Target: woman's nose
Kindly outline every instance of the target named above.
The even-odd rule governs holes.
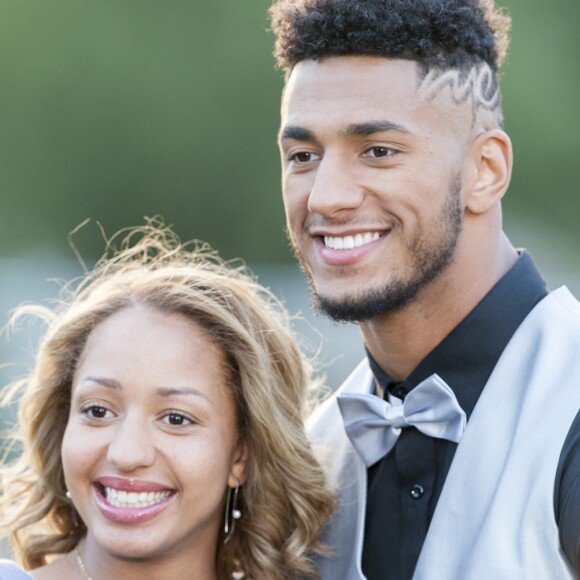
[[[111,463],[121,472],[129,472],[142,467],[147,467],[153,464],[155,457],[155,448],[152,439],[152,435],[145,419],[134,416],[127,416],[119,422],[113,432],[108,446],[107,459]]]

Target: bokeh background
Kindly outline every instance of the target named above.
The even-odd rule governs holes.
[[[75,245],[89,264],[103,251],[98,221],[109,235],[123,227],[143,223],[143,216],[162,215],[183,239],[198,238],[211,243],[226,259],[241,256],[259,273],[260,280],[284,297],[290,309],[311,318],[307,290],[286,243],[276,140],[282,74],[275,70],[267,16],[268,0],[164,0],[80,2],[76,0],[1,0],[0,39],[0,325],[6,322],[9,310],[24,301],[51,299],[59,288],[52,278],[67,278],[82,272],[69,243],[69,233],[88,217],[92,222],[73,237]],[[516,245],[529,247],[552,287],[565,283],[580,294],[579,232],[580,198],[578,187],[580,148],[579,114],[580,86],[579,0],[504,0],[514,19],[512,49],[501,74],[506,124],[516,152],[513,182],[504,204],[506,227]],[[301,326],[313,350],[320,346],[331,386],[336,386],[363,351],[355,328],[316,319]],[[36,329],[26,329],[8,341],[2,336],[0,363],[18,363],[2,370],[2,382],[24,373],[35,344]]]

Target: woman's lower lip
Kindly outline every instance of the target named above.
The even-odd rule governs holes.
[[[173,500],[176,494],[175,493],[164,499],[152,505],[145,507],[116,507],[109,503],[98,486],[92,485],[93,493],[97,506],[102,514],[109,520],[119,523],[141,523],[153,519],[167,507]]]
[[[320,255],[325,264],[333,266],[346,266],[354,264],[359,261],[370,252],[374,250],[376,246],[384,240],[384,236],[381,236],[380,238],[371,242],[355,248],[346,250],[337,250],[327,247],[321,237],[317,239],[317,245],[319,249]]]

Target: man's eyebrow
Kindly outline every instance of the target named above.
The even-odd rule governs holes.
[[[368,122],[349,124],[344,131],[344,135],[352,137],[362,137],[384,132],[395,132],[407,134],[411,133],[409,130],[401,125],[388,121],[370,121]]]
[[[211,403],[212,401],[204,393],[197,389],[193,387],[160,387],[155,390],[155,395],[164,397],[179,396],[193,396],[200,397],[205,399]]]
[[[393,122],[384,120],[379,120],[375,121],[371,121],[351,124],[339,132],[346,137],[362,137],[384,132],[394,132],[406,134],[410,134],[412,132],[403,126]],[[280,140],[281,142],[287,139],[291,139],[299,141],[311,141],[315,140],[315,136],[313,132],[303,127],[297,126],[286,126],[280,133]]]
[[[281,131],[279,139],[281,141],[288,139],[292,139],[300,141],[310,141],[314,140],[314,133],[311,131],[305,128],[297,126],[287,126]]]

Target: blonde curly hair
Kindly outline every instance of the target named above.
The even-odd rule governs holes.
[[[49,325],[38,350],[34,368],[28,378],[9,386],[3,402],[7,404],[18,396],[18,427],[12,438],[21,447],[18,457],[0,468],[0,533],[10,538],[17,559],[28,569],[44,565],[54,556],[71,552],[87,532],[84,522],[77,520],[67,498],[60,452],[70,404],[72,376],[89,334],[101,321],[131,304],[139,303],[169,313],[179,313],[195,321],[225,353],[232,393],[237,409],[239,436],[249,447],[248,476],[239,497],[244,517],[236,523],[235,533],[228,543],[218,542],[218,578],[227,579],[240,567],[249,578],[276,580],[317,577],[309,557],[323,549],[318,541],[323,526],[335,507],[335,499],[329,491],[323,472],[313,455],[303,427],[307,396],[313,385],[310,366],[298,347],[284,307],[269,291],[257,284],[245,267],[223,262],[208,246],[182,244],[173,232],[155,219],[145,226],[124,231],[110,240],[106,254],[89,273],[63,289],[58,307],[51,309],[41,306],[23,306],[16,310],[13,320],[32,314]]]

